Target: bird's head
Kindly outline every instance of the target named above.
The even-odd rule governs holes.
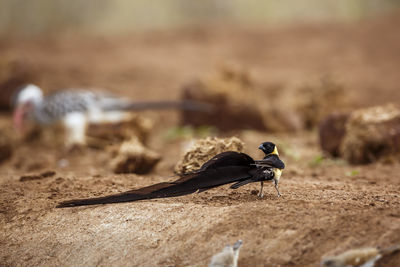
[[[234,251],[239,250],[243,243],[243,241],[242,240],[238,240],[237,242],[232,245],[234,246],[232,246]]]
[[[223,250],[223,252],[227,252],[232,253],[232,252],[237,255],[239,254],[239,250],[241,247],[243,243],[243,241],[241,240],[239,240],[232,245],[227,245]]]
[[[274,154],[279,156],[279,154],[277,148],[275,144],[271,142],[263,142],[258,148],[263,151],[266,155]]]
[[[32,84],[29,84],[24,86],[19,90],[14,99],[14,112],[13,116],[14,126],[18,131],[23,131],[23,124],[25,120],[29,115],[35,106],[42,101],[43,97],[43,93],[41,89],[37,86]]]

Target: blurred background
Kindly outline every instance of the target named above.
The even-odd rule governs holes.
[[[221,94],[225,103],[212,117],[186,113],[154,112],[148,115],[156,121],[155,127],[161,131],[176,125],[207,125],[223,131],[253,129],[275,133],[282,132],[289,133],[315,128],[321,120],[332,112],[340,111],[347,112],[358,108],[395,102],[399,99],[400,37],[398,33],[400,2],[393,0],[378,1],[368,0],[336,0],[320,2],[316,0],[288,1],[242,1],[210,0],[198,2],[179,0],[156,1],[60,1],[40,0],[36,1],[0,0],[0,110],[11,111],[11,103],[17,88],[22,84],[35,83],[46,93],[64,88],[100,88],[136,100],[169,100],[190,99],[211,102],[221,106]]]
[[[393,89],[391,81],[397,74],[393,65],[397,62],[399,40],[397,30],[399,1],[393,0],[376,1],[372,0],[333,0],[321,2],[316,0],[286,1],[245,1],[209,0],[198,2],[179,0],[153,1],[129,0],[104,1],[60,1],[42,0],[34,1],[12,0],[0,0],[0,22],[1,90],[5,91],[26,80],[39,83],[46,90],[63,87],[78,86],[104,87],[122,92],[135,90],[135,98],[154,97],[160,89],[172,91],[164,97],[176,97],[178,87],[189,80],[211,72],[221,64],[234,63],[253,73],[254,77],[264,83],[285,87],[310,82],[325,75],[332,75],[346,83],[349,89],[356,87],[366,90],[381,87]],[[384,95],[379,95],[374,101],[384,102]],[[6,105],[7,97],[3,92],[2,106]],[[18,76],[7,82],[8,75]]]
[[[400,165],[352,165],[347,163],[369,163],[389,154],[388,163],[400,159],[400,109],[386,104],[400,101],[400,1],[396,0],[246,0],[161,0],[0,0],[0,216],[5,228],[0,251],[0,265],[69,265],[94,265],[130,265],[205,266],[211,252],[208,242],[213,241],[221,247],[232,242],[227,235],[245,240],[241,265],[315,266],[323,255],[353,247],[399,244],[399,179]],[[54,209],[57,202],[68,199],[111,194],[170,180],[185,150],[193,144],[193,140],[212,136],[240,138],[240,149],[257,159],[264,156],[257,148],[261,142],[270,141],[278,144],[280,155],[286,166],[281,185],[284,197],[278,200],[271,186],[265,199],[259,200],[251,192],[255,185],[235,191],[220,187],[219,191],[153,202],[142,202],[137,210],[126,204],[71,212]],[[34,128],[24,135],[16,133],[13,124],[11,104],[20,85],[33,83],[41,87],[46,95],[64,88],[100,89],[138,101],[181,100],[188,99],[212,103],[216,108],[211,114],[185,111],[149,111],[133,114],[130,121],[116,125],[88,126],[87,148],[67,149],[56,126],[53,132]],[[131,165],[144,165],[147,160],[149,169],[132,170]],[[347,121],[360,107],[361,111],[351,125]],[[212,214],[212,218],[199,217],[199,213]],[[378,105],[386,105],[377,109],[363,110]],[[169,214],[175,216],[169,225]],[[120,212],[121,216],[106,216]],[[119,168],[120,157],[124,169]],[[119,235],[113,229],[122,229]]]
[[[242,1],[210,0],[198,2],[180,0],[152,1],[102,0],[96,1],[0,0],[0,110],[11,112],[11,104],[17,88],[23,84],[34,83],[41,87],[46,94],[64,88],[99,88],[135,100],[173,100],[188,99],[211,102],[219,106],[214,114],[208,115],[185,112],[146,112],[155,123],[155,139],[177,125],[209,126],[228,136],[247,129],[275,133],[294,133],[304,130],[312,130],[327,116],[333,112],[348,112],[358,108],[395,102],[399,99],[400,39],[398,28],[400,21],[400,2],[394,0],[376,1],[370,0],[294,1]],[[193,134],[192,130],[179,129],[172,134]],[[5,125],[9,125],[10,115],[4,115]]]
[[[285,1],[269,1],[250,0],[245,2],[237,0],[207,0],[199,2],[180,0],[152,1],[138,0],[133,1],[125,0],[108,1],[104,0],[92,1],[79,1],[75,0],[66,2],[58,0],[54,1],[48,0],[29,1],[17,0],[2,0],[0,12],[0,33],[4,34],[29,35],[55,33],[66,30],[83,33],[95,33],[110,34],[159,29],[168,29],[180,27],[209,25],[215,23],[237,24],[243,26],[267,26],[303,22],[350,21],[359,20],[369,16],[389,11],[399,5],[399,1],[393,0],[376,1],[372,0],[330,0],[322,2],[317,0]]]

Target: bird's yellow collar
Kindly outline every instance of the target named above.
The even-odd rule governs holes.
[[[274,154],[278,156],[279,156],[278,150],[276,146],[275,147],[273,151],[274,152],[272,152],[267,155],[273,155]]]

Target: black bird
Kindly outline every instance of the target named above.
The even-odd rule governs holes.
[[[280,193],[278,188],[278,184],[282,171],[285,167],[284,163],[280,160],[277,148],[272,142],[264,142],[258,147],[267,155],[261,160],[256,161],[246,154],[232,151],[224,152],[217,155],[202,165],[200,169],[194,172],[184,175],[179,179],[175,181],[155,184],[150,186],[113,195],[96,198],[70,200],[60,203],[57,208],[114,203],[129,202],[146,199],[164,198],[182,196],[196,192],[200,193],[209,189],[227,184],[234,183],[230,188],[235,189],[246,184],[254,182],[261,182],[261,187],[259,196],[263,198],[263,182],[269,180],[274,180],[276,189],[279,197]]]
[[[232,185],[230,188],[235,189],[239,188],[239,187],[249,183],[260,181],[261,185],[261,188],[259,193],[259,197],[263,198],[263,189],[264,181],[269,180],[274,180],[275,186],[275,190],[276,188],[279,198],[281,195],[278,186],[279,181],[282,171],[285,167],[284,163],[280,160],[279,155],[278,149],[277,149],[276,145],[270,142],[263,142],[258,148],[263,151],[266,155],[263,159],[255,162],[256,170],[256,174],[249,178],[238,182]]]

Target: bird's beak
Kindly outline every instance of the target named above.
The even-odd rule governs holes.
[[[25,109],[24,105],[18,105],[14,111],[13,117],[13,121],[15,129],[19,132],[22,132],[23,130],[23,122],[25,114]]]
[[[261,150],[263,149],[263,145],[262,144],[257,148]]]

